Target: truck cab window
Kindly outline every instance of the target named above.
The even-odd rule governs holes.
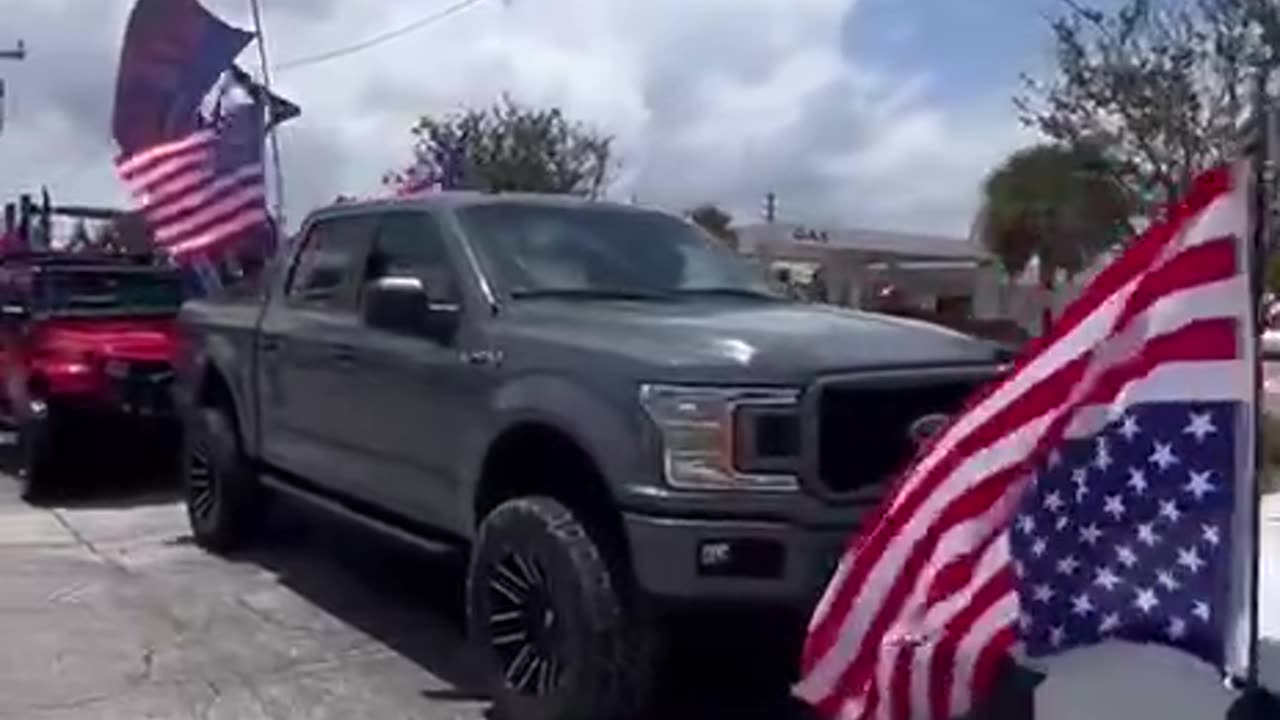
[[[456,303],[459,298],[456,277],[448,253],[443,234],[432,218],[422,213],[410,212],[398,212],[384,216],[366,263],[364,283],[387,277],[415,277],[422,281],[432,302]]]
[[[305,238],[289,282],[287,297],[290,304],[301,306],[333,309],[354,310],[354,301],[351,286],[357,259],[364,255],[373,226],[373,219],[360,217],[324,221],[313,226]]]

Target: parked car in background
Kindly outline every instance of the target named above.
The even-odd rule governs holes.
[[[1265,315],[1265,320],[1261,340],[1261,346],[1264,359],[1269,360],[1280,360],[1280,303],[1273,302],[1268,305]]]
[[[432,548],[458,548],[471,553],[465,592],[470,635],[489,664],[497,717],[524,720],[608,720],[637,713],[662,665],[657,652],[671,616],[693,609],[787,611],[796,637],[851,534],[882,496],[883,484],[975,389],[998,375],[1004,356],[999,346],[930,324],[789,300],[770,291],[763,272],[679,218],[650,210],[560,197],[438,192],[428,196],[340,204],[314,212],[256,300],[189,302],[180,318],[191,351],[179,365],[178,397],[187,430],[185,470],[188,515],[197,543],[219,552],[250,541],[271,493],[285,493],[375,529]]]
[[[174,321],[183,299],[179,276],[173,269],[155,266],[147,257],[50,253],[18,253],[0,258],[0,415],[18,430],[24,495],[35,496],[57,484],[67,463],[80,458],[89,441],[110,448],[117,459],[144,454],[168,453],[177,458],[179,433],[170,398],[176,342]]]

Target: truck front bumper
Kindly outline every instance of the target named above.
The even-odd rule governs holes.
[[[812,526],[780,521],[672,518],[631,513],[624,516],[631,549],[634,575],[643,591],[661,601],[682,604],[750,604],[808,611],[819,597],[856,529],[856,523]]]

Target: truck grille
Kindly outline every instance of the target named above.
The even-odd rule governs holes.
[[[840,384],[832,383],[820,386],[817,407],[817,478],[824,492],[835,494],[851,493],[884,483],[903,470],[918,448],[910,436],[910,426],[921,418],[937,413],[951,415],[960,410],[967,399],[982,383],[982,379],[965,378],[958,380],[953,378],[918,382]]]

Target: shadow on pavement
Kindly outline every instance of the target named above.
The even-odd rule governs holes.
[[[149,445],[140,443],[135,446],[122,446],[118,448],[93,448],[71,463],[55,484],[32,503],[38,506],[75,509],[123,509],[168,504],[178,501],[181,497],[177,460],[173,454],[156,451]],[[19,480],[23,470],[18,446],[10,440],[0,445],[0,472]]]
[[[461,556],[431,555],[288,502],[275,514],[270,543],[240,557],[273,572],[281,584],[451,685],[447,690],[423,689],[422,697],[438,701],[485,700],[483,681],[475,655],[466,647],[464,598],[465,559]],[[760,617],[734,618],[704,614],[672,622],[674,640],[664,664],[675,681],[661,691],[653,720],[675,720],[730,717],[740,720],[808,720],[808,712],[790,699],[787,690],[798,649],[796,632],[780,632],[778,624]],[[781,626],[802,629],[802,619]]]

